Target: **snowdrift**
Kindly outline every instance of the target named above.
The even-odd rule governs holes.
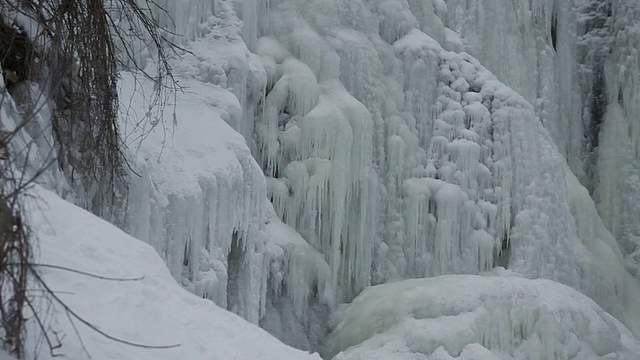
[[[31,193],[32,197],[27,202],[27,211],[32,233],[37,240],[37,263],[56,265],[100,275],[119,278],[143,278],[137,281],[108,281],[54,268],[41,268],[41,272],[48,286],[75,312],[108,334],[127,341],[149,345],[180,345],[169,349],[147,349],[130,346],[107,339],[76,321],[77,335],[59,303],[49,309],[45,301],[39,301],[48,324],[65,337],[58,352],[72,359],[92,358],[97,359],[190,359],[319,359],[318,355],[311,355],[286,346],[264,331],[237,316],[218,307],[211,301],[199,298],[180,287],[172,277],[166,266],[152,247],[126,234],[114,226],[63,200],[49,191],[36,187]],[[28,351],[32,352],[36,343],[40,344],[34,324],[30,322]],[[51,359],[46,348],[39,346],[38,359]],[[26,358],[35,358],[35,353],[29,353]]]

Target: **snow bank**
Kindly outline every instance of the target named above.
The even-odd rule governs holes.
[[[151,345],[181,344],[176,348],[160,350],[136,348],[108,340],[76,321],[79,338],[59,305],[51,309],[46,318],[54,329],[64,334],[63,347],[57,351],[71,358],[88,358],[90,354],[93,359],[286,359],[319,359],[319,357],[286,347],[264,331],[209,301],[188,293],[177,284],[156,251],[148,245],[133,238],[112,225],[61,199],[49,191],[36,187],[27,201],[27,213],[32,233],[37,240],[37,263],[57,265],[104,276],[127,278],[143,277],[140,281],[123,282],[102,280],[58,269],[39,268],[47,285],[75,312],[110,335],[133,342]],[[40,349],[38,359],[50,359],[47,349]],[[34,324],[30,324],[28,333],[31,342],[35,340]],[[37,354],[30,353],[26,358],[33,358]],[[33,351],[32,342],[26,348]]]
[[[362,359],[570,359],[637,359],[640,354],[640,345],[626,328],[587,297],[568,287],[548,280],[530,280],[518,277],[448,275],[427,279],[408,280],[367,288],[353,302],[336,312],[333,319],[333,331],[328,339],[326,353],[335,360]]]

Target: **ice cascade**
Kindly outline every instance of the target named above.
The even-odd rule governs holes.
[[[471,55],[454,52],[466,46],[457,34],[445,28],[440,18],[452,23],[457,4],[437,1],[352,1],[327,0],[310,2],[282,1],[269,3],[268,12],[255,9],[260,26],[251,25],[251,37],[268,77],[265,96],[256,109],[256,154],[268,178],[268,193],[278,215],[323,254],[331,270],[339,301],[347,301],[368,285],[411,277],[425,277],[456,273],[477,274],[501,264],[528,277],[553,279],[582,291],[630,326],[639,313],[631,300],[639,289],[622,266],[609,267],[612,257],[622,264],[622,255],[603,228],[597,237],[588,232],[586,219],[596,219],[598,215],[572,203],[593,204],[578,182],[568,181],[570,171],[564,158],[567,144],[555,147],[538,107],[501,83]],[[524,25],[551,24],[568,8],[537,0],[524,9]],[[549,108],[548,113],[568,119],[571,111]],[[531,49],[541,51],[559,38]],[[536,92],[524,94],[535,100]]]

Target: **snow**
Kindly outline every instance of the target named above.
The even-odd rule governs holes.
[[[110,341],[74,320],[79,336],[75,332],[59,304],[48,310],[52,328],[65,338],[58,352],[70,358],[87,358],[89,353],[94,359],[253,359],[319,359],[318,355],[311,355],[285,346],[264,331],[237,316],[218,307],[212,302],[189,293],[177,284],[159,256],[152,247],[126,234],[114,226],[63,200],[54,194],[36,186],[30,193],[26,209],[31,230],[37,240],[37,263],[56,265],[100,275],[119,278],[143,278],[137,281],[108,281],[58,269],[39,267],[40,271],[47,285],[75,312],[110,335],[132,342],[151,345],[181,345],[170,349],[144,349]],[[39,360],[52,358],[45,348],[38,353]],[[37,334],[30,322],[29,340],[34,341]],[[47,311],[46,303],[42,302],[42,311]],[[34,350],[30,341],[27,351]],[[29,353],[27,358],[34,358],[36,354]],[[247,339],[251,339],[251,344],[247,347]]]
[[[333,331],[328,338],[326,354],[336,360],[359,359],[586,359],[636,359],[640,354],[640,345],[623,325],[605,312],[589,298],[566,286],[547,280],[532,280],[511,276],[448,275],[426,279],[414,279],[371,287],[362,292],[352,303],[339,309],[332,318]]]

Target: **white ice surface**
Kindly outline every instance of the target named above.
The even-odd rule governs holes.
[[[576,146],[582,137],[576,116],[583,108],[568,87],[576,76],[572,45],[554,53],[549,35],[554,8],[563,24],[568,20],[568,3],[537,0],[510,7],[503,1],[488,2],[399,0],[280,0],[185,0],[167,9],[176,17],[176,30],[186,34],[188,53],[174,69],[187,93],[179,95],[175,129],[170,105],[163,121],[141,146],[132,141],[133,167],[143,177],[132,180],[128,231],[153,245],[167,263],[173,276],[189,289],[235,311],[256,324],[264,314],[268,296],[287,297],[302,323],[315,296],[328,304],[350,299],[369,284],[450,273],[479,273],[503,261],[527,277],[553,279],[579,289],[631,328],[638,325],[637,284],[624,270],[619,249],[599,219],[588,193],[568,171],[566,160],[574,170],[581,166]],[[636,212],[634,199],[608,195],[621,188],[633,190],[638,182],[627,166],[619,177],[620,164],[633,164],[639,136],[633,115],[638,104],[633,30],[620,33],[619,66],[608,70],[630,81],[609,84],[613,99],[623,99],[623,104],[611,106],[603,130],[599,209],[610,231],[625,233]],[[228,294],[229,255],[235,235],[244,241],[245,266],[233,273],[236,290]],[[482,60],[504,82],[518,90],[520,95],[501,83],[472,56],[458,52],[464,47]],[[266,194],[272,199],[276,212],[291,228],[267,216]],[[570,45],[573,28],[557,28],[559,44]],[[132,101],[139,120],[149,109],[138,94]],[[133,81],[124,73],[124,95],[132,94]],[[154,84],[144,79],[137,89],[150,94]],[[129,127],[132,140],[146,131]],[[626,150],[621,161],[616,146],[622,144]],[[266,192],[262,170],[270,176]],[[482,351],[471,345],[466,354]],[[264,168],[254,163],[249,148]],[[632,134],[620,141],[628,128]]]
[[[582,359],[637,359],[640,355],[640,345],[625,327],[590,299],[569,287],[547,280],[531,280],[516,276],[445,275],[433,278],[408,280],[371,287],[362,292],[352,303],[344,306],[333,315],[333,331],[328,339],[326,353],[336,360],[373,359],[458,359],[491,360],[523,359],[531,360]]]
[[[590,232],[589,224],[598,224],[590,196],[580,184],[567,180],[575,142],[555,144],[553,135],[572,140],[582,137],[565,123],[575,124],[573,102],[564,85],[550,84],[556,70],[570,84],[574,68],[566,62],[571,50],[557,52],[557,63],[551,63],[553,43],[541,35],[551,32],[553,9],[560,16],[567,16],[567,5],[541,0],[509,6],[500,2],[470,4],[460,1],[364,1],[320,0],[315,1],[285,0],[268,4],[269,11],[255,10],[266,25],[257,30],[256,50],[268,75],[265,98],[255,117],[258,159],[268,175],[268,193],[278,215],[324,257],[332,272],[338,302],[347,301],[368,285],[408,278],[481,272],[501,264],[530,278],[544,278],[558,281],[585,293],[636,333],[640,312],[633,299],[640,295],[639,288],[623,267],[620,252],[602,227],[597,234]],[[472,39],[475,30],[490,47],[478,49],[495,69],[498,78],[470,54],[445,50],[449,40],[474,50],[486,43]],[[557,28],[560,43],[569,42],[570,28]],[[461,36],[460,42],[443,26],[442,18]],[[528,70],[540,65],[540,80]],[[492,20],[494,13],[518,16]],[[560,135],[548,125],[568,130]],[[520,44],[519,25],[526,35]],[[493,30],[499,31],[499,38],[492,38]]]

